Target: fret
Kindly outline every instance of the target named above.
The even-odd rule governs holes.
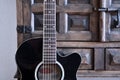
[[[50,37],[52,38],[48,37],[46,37],[44,38],[43,36],[43,40],[46,41],[51,40],[55,40],[56,42],[56,37]]]
[[[45,36],[44,38],[44,42],[55,42],[57,40],[51,40],[51,38],[47,38],[48,36]],[[49,36],[51,37],[52,37],[54,36]],[[54,38],[56,38],[55,36]]]
[[[46,20],[45,19],[44,24],[55,24],[57,22],[50,20]]]
[[[51,9],[55,10],[56,6],[53,4],[46,4],[48,5],[44,5],[46,11],[46,9]]]
[[[53,45],[47,44],[42,45],[45,47],[50,47],[48,48],[55,47],[56,47],[56,44],[51,44]]]
[[[56,50],[55,53],[51,53],[51,54],[47,52],[45,52],[44,56],[49,56],[47,57],[51,56],[49,57],[55,57],[56,53]]]
[[[56,34],[52,32],[45,32],[44,35],[44,37],[52,37],[50,38],[56,37]]]
[[[55,24],[57,22],[53,19],[49,19],[49,21],[47,18],[45,21],[44,19],[44,24]]]
[[[56,4],[56,1],[54,0],[48,0],[50,1],[46,0],[44,2],[44,4],[52,4],[52,3]]]
[[[55,26],[55,24],[44,24],[44,26]]]
[[[45,52],[44,56],[46,57],[46,56],[50,57],[48,56],[53,57],[55,57],[56,53],[56,51],[53,52],[55,53],[49,52]]]
[[[48,57],[44,58],[45,61],[54,61],[55,58],[46,58]]]
[[[56,21],[56,16],[55,18],[54,14],[44,14],[44,19],[42,20],[49,19],[55,19]]]
[[[56,40],[50,40],[52,39],[48,40],[44,39],[43,42],[49,42],[47,41],[52,42],[56,42]]]
[[[56,33],[56,30],[52,28],[45,28],[44,30],[46,34],[52,33]]]
[[[43,26],[44,24],[43,29],[43,59],[44,63],[48,64],[49,63],[55,63],[56,59],[56,0],[44,0],[44,4],[43,17]]]
[[[57,62],[55,61],[44,61],[43,60],[44,64],[55,64]]]
[[[48,47],[44,46],[44,49],[56,49],[56,47]]]
[[[49,52],[49,51],[43,51],[45,54],[44,56],[56,56],[54,54],[56,54],[56,51],[53,52]],[[53,55],[52,54],[53,54]]]
[[[44,14],[44,16],[48,15],[52,15],[54,18],[55,14]]]
[[[44,31],[45,36],[46,35],[51,34],[49,35],[55,34],[56,36],[56,30],[50,29],[52,30],[47,29],[45,30]]]
[[[52,30],[56,30],[56,29],[55,25],[52,25],[44,24],[43,28],[45,29],[43,30],[50,30],[48,29]]]
[[[56,22],[56,19],[44,19],[44,21],[47,20],[55,20]]]
[[[55,44],[55,42],[46,42],[43,44],[52,45],[50,44]],[[51,51],[52,51],[52,50],[51,49]]]
[[[45,51],[55,51],[56,53],[56,49],[55,48],[53,49],[42,49]],[[52,54],[52,56],[53,56],[53,55]]]
[[[52,56],[48,55],[44,55],[44,58],[47,59],[52,59],[50,58],[55,59],[56,57],[55,56],[57,55]]]
[[[49,38],[55,37],[56,39],[56,34],[44,34],[44,38],[50,37]]]
[[[45,26],[47,25],[44,25],[45,28],[57,28],[53,25],[54,26],[49,25]]]
[[[51,54],[56,54],[56,51],[52,52],[48,52],[44,51],[45,55],[43,56],[51,56],[49,57],[54,56],[55,58],[55,55],[48,55]]]
[[[47,4],[56,3],[56,0],[44,0],[44,4]]]

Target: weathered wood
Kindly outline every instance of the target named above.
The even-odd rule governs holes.
[[[99,27],[100,26],[99,30],[100,28],[100,41],[104,42],[105,40],[106,42],[106,12],[102,11],[101,13],[100,11],[100,21],[99,19],[100,23]],[[106,0],[100,0],[100,7],[105,8],[107,8],[106,3],[107,5]]]
[[[68,5],[64,7],[64,12],[71,13],[92,13],[93,10],[91,5],[89,4],[68,4]]]
[[[68,0],[68,3],[71,4],[87,4],[91,1],[89,0]]]
[[[31,27],[31,0],[23,0],[23,6],[22,4],[23,8],[23,26],[27,26]],[[24,34],[23,38],[24,36],[24,40],[29,39],[31,36],[30,32],[29,34]]]
[[[120,3],[120,1],[118,0],[112,0],[112,3],[115,4]]]
[[[120,71],[100,71],[86,70],[79,70],[77,73],[77,77],[120,77]]]
[[[78,48],[114,48],[112,47],[116,48],[120,48],[120,42],[108,42],[110,43],[106,42],[103,43],[99,42],[76,42],[78,41],[74,42],[69,42],[71,41],[67,42],[69,41],[64,42],[66,41],[62,42],[59,42],[57,43],[58,47],[62,47],[67,48],[67,47]]]
[[[58,34],[57,37],[58,40],[72,40],[85,41],[90,41],[91,39],[91,33],[88,31],[82,31],[78,32],[74,31],[76,32],[72,31],[67,32],[69,33],[62,34]]]
[[[58,29],[57,38],[58,42],[57,43],[58,49],[61,48],[64,50],[67,49],[67,52],[71,50],[68,49],[72,49],[72,51],[78,51],[79,54],[83,54],[82,60],[83,60],[78,72],[77,76],[84,77],[97,77],[106,77],[104,76],[113,77],[111,76],[115,77],[119,76],[120,78],[120,72],[118,71],[106,71],[109,70],[120,70],[119,68],[120,66],[119,64],[110,64],[112,60],[109,55],[111,55],[108,50],[109,48],[112,49],[116,48],[119,49],[120,47],[120,39],[119,34],[120,36],[119,30],[111,30],[111,13],[107,12],[103,12],[95,11],[92,9],[95,8],[97,9],[101,7],[120,8],[120,7],[119,3],[112,4],[112,0],[90,0],[84,1],[80,0],[80,1],[84,3],[79,3],[79,1],[78,2],[73,0],[74,1],[62,0],[57,1],[57,9],[58,19],[57,19],[59,27],[57,27]],[[34,13],[42,13],[43,11],[43,4],[41,0],[35,0],[39,2],[37,4],[37,2],[31,5],[30,2],[30,0],[17,0],[17,24],[20,25],[30,25],[31,19],[31,12]],[[78,30],[74,29],[74,31],[68,29],[68,19],[69,15],[78,15],[83,16],[87,15],[89,18],[88,22],[89,28],[85,31],[80,29]],[[19,44],[24,40],[30,37],[28,35],[18,34],[18,44]],[[41,39],[43,34],[41,29],[32,33],[32,38],[39,37],[41,37]],[[115,55],[112,56],[115,57],[114,62],[114,63],[118,63],[119,59],[118,58],[117,60]],[[101,71],[93,71],[95,70],[103,70]],[[82,18],[83,20],[85,19],[83,18]],[[91,62],[88,61],[92,60],[91,61]],[[100,16],[99,14],[100,12]]]
[[[119,70],[120,66],[120,58],[119,60],[120,56],[120,49],[115,48],[109,49],[110,48],[106,49],[106,70]]]
[[[109,38],[110,41],[120,41],[120,32],[118,31],[113,31],[108,35],[110,35]]]
[[[91,33],[88,31],[75,32],[77,31],[73,32],[75,31],[68,31],[70,32],[63,34],[65,33],[58,33],[57,36],[57,40],[62,41],[60,40],[64,41],[67,40],[68,41],[72,41],[70,40],[75,41],[77,41],[75,40],[80,41],[91,41],[92,37],[91,39]],[[42,36],[42,32],[40,31],[36,31],[32,33],[32,37],[38,37]]]
[[[34,3],[36,4],[32,4],[31,9],[33,13],[43,12],[43,3]]]
[[[94,69],[97,70],[104,70],[105,68],[104,63],[105,65],[105,60],[104,55],[105,57],[104,49],[100,48],[95,48],[94,51],[94,67],[95,65]]]
[[[62,34],[67,33],[68,29],[68,14],[64,12],[60,12],[62,13],[59,13],[59,31],[57,32],[62,33],[64,33]],[[59,2],[59,6],[64,6],[68,3],[63,0],[60,0]],[[62,7],[61,9],[63,10]]]
[[[31,0],[23,0],[23,17],[24,25],[26,25],[30,26],[31,24]]]
[[[116,8],[120,8],[120,4],[112,4],[111,7]]]
[[[58,6],[57,4],[57,10],[56,8],[57,12],[73,13],[87,13],[85,14],[90,13],[92,13],[93,10],[91,5],[89,4],[73,4],[75,5],[71,4],[69,4],[65,6],[60,6],[62,5]],[[42,12],[43,10],[43,4],[41,3],[35,3],[37,4],[33,4],[32,7],[32,12],[35,13]]]
[[[67,20],[68,18],[68,14],[66,13],[59,13],[59,27],[60,25],[59,29],[59,33],[64,33],[62,34],[67,33],[68,29],[68,24]]]
[[[92,41],[98,41],[99,39],[99,31],[98,27],[99,17],[98,18],[99,14],[99,13],[95,11],[93,11],[90,15],[90,24],[89,25],[92,36]],[[94,0],[90,0],[92,1],[90,2],[93,6],[94,8],[98,8],[98,3],[97,5],[98,1]]]
[[[17,25],[23,25],[23,12],[22,11],[23,7],[22,4],[23,6],[22,0],[16,0],[17,10]],[[17,36],[18,47],[22,42],[23,40],[23,34],[18,33]]]

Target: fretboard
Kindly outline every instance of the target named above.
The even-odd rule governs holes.
[[[54,0],[44,0],[44,4],[43,17],[43,61],[48,64],[49,63],[54,63],[56,60],[56,1]]]

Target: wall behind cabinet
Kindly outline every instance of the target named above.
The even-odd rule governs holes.
[[[14,59],[15,55],[15,52],[17,48],[17,42],[16,27],[16,1],[14,0],[0,0],[0,80],[14,80],[14,77],[16,70],[15,57]]]

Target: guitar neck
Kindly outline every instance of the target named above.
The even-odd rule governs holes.
[[[56,60],[56,1],[54,0],[45,0],[44,3],[43,18],[43,61],[47,63],[49,62],[50,63],[54,63]]]

